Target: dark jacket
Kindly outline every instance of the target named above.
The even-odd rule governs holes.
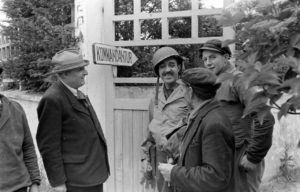
[[[66,183],[72,186],[93,186],[105,182],[109,175],[109,167],[106,141],[102,129],[98,120],[96,114],[91,105],[87,109],[71,92],[71,91],[60,82],[55,83],[46,91],[37,108],[39,121],[37,136],[37,141],[39,149],[43,159],[44,164],[50,184],[54,187]]]
[[[253,163],[259,163],[266,155],[272,144],[272,138],[273,128],[275,121],[273,116],[270,111],[266,113],[263,123],[261,125],[258,121],[257,115],[243,117],[243,115],[245,108],[250,107],[249,102],[250,94],[255,94],[256,91],[253,89],[247,90],[244,85],[240,78],[241,72],[234,70],[231,72],[225,72],[218,76],[218,81],[222,83],[220,87],[217,92],[216,98],[220,103],[222,107],[232,122],[232,126],[235,138],[236,148],[239,149],[246,145],[247,145],[246,149],[247,159]],[[261,103],[262,108],[266,104]]]
[[[0,95],[0,99],[2,99],[2,110],[0,120],[0,192],[7,192],[16,190],[24,187],[29,186],[33,183],[40,183],[40,177],[36,154],[34,145],[33,141],[28,124],[27,119],[22,107],[18,103],[8,100],[5,96]]]
[[[175,185],[176,191],[185,192],[232,192],[234,187],[233,182],[234,149],[234,139],[230,121],[220,107],[218,101],[213,100],[201,107],[198,114],[195,118],[190,120],[187,130],[183,138],[181,149],[181,155],[178,164],[171,170],[171,185]]]

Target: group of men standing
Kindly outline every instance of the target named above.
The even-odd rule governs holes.
[[[274,123],[274,118],[270,112],[265,117],[263,123],[259,123],[257,114],[253,114],[243,117],[243,113],[250,101],[247,101],[247,94],[255,94],[255,89],[246,90],[240,78],[242,72],[237,70],[230,62],[231,52],[228,46],[223,46],[220,40],[214,39],[206,42],[200,49],[205,68],[194,68],[186,70],[181,74],[182,66],[182,60],[177,51],[169,47],[163,47],[155,53],[152,60],[156,74],[162,79],[163,83],[162,87],[156,91],[156,95],[150,105],[150,114],[154,114],[149,125],[149,134],[142,146],[146,156],[142,159],[155,176],[156,186],[159,192],[177,191],[182,192],[198,192],[202,191],[223,192],[257,192],[264,172],[264,159],[272,143],[272,135]]]
[[[159,192],[175,191],[180,192],[253,192],[258,191],[264,168],[264,158],[271,146],[274,117],[269,113],[262,124],[258,122],[256,114],[242,118],[243,111],[247,104],[245,94],[251,94],[251,90],[246,90],[239,81],[240,72],[229,62],[232,53],[228,47],[222,47],[222,42],[218,40],[209,40],[200,50],[206,68],[194,68],[183,71],[183,58],[172,47],[162,47],[155,52],[152,61],[156,75],[164,81],[162,86],[157,83],[155,95],[151,101],[149,109],[150,114],[149,135],[142,145],[145,155],[142,160],[149,169],[154,179]],[[55,54],[51,61],[56,65],[49,75],[56,75],[58,79],[44,94],[37,108],[39,123],[36,138],[50,184],[58,192],[103,192],[103,184],[110,175],[106,141],[102,129],[95,112],[87,96],[77,89],[84,85],[87,72],[85,68],[89,63],[76,49],[65,49]],[[36,156],[33,143],[25,115],[21,106],[1,95],[0,111],[6,111],[0,117],[0,167],[6,167],[5,171],[0,171],[0,192],[24,192],[29,188],[30,192],[37,192],[37,186],[40,182]],[[12,176],[13,180],[2,180],[8,175]],[[14,120],[6,114],[14,114]],[[3,136],[4,131],[7,135]]]

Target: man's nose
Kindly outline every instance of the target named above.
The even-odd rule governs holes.
[[[84,75],[88,75],[88,71],[85,69],[83,72]]]
[[[212,64],[211,60],[207,59],[205,62],[206,67],[207,66],[211,66]]]
[[[168,66],[167,65],[165,70],[168,71],[166,72],[171,71],[171,67]]]

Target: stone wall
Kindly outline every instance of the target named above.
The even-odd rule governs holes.
[[[28,93],[15,90],[7,90],[0,93],[13,100],[14,100],[20,103],[24,109],[25,112],[27,117],[28,121],[32,134],[33,137],[35,137],[37,129],[38,122],[37,113],[36,111],[38,103],[41,97],[41,95],[37,94],[28,94]]]

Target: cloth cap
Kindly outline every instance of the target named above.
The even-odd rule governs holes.
[[[228,46],[224,46],[223,48],[222,43],[222,41],[217,39],[211,39],[213,40],[208,40],[200,49],[201,54],[204,50],[214,51],[222,54],[228,54],[230,58],[232,54],[230,48]]]
[[[197,94],[202,96],[206,98],[210,98],[214,97],[215,94],[220,85],[221,84],[216,82],[217,78],[217,76],[211,71],[207,69],[203,68],[191,68],[183,72],[182,77],[182,81],[188,85],[193,88],[193,89]]]
[[[82,54],[76,49],[65,49],[56,53],[53,57],[51,62],[56,66],[52,69],[53,70],[45,75],[47,75],[64,72],[65,71],[73,70],[74,69],[83,67],[88,65],[89,63],[89,61],[88,60],[84,60]]]

